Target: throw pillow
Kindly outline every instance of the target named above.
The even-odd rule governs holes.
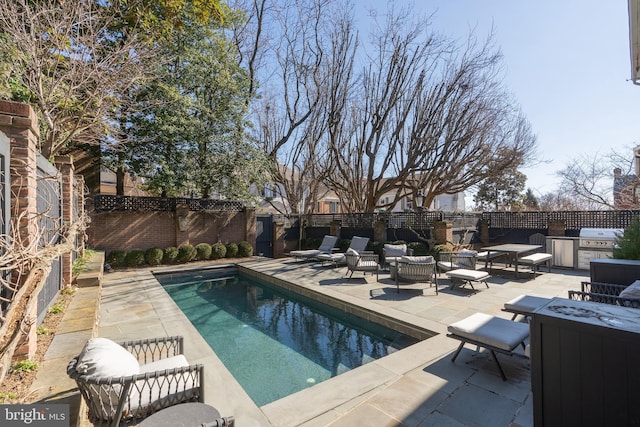
[[[397,257],[405,255],[407,253],[407,249],[406,245],[398,245],[386,244],[385,243],[384,248],[385,257],[389,258],[392,257]]]
[[[116,377],[136,375],[140,373],[140,367],[137,359],[122,346],[107,338],[91,338],[86,344],[78,358],[76,369],[79,373],[99,378],[108,377]]]
[[[431,263],[435,262],[433,256],[402,256],[400,261],[405,263],[414,264],[421,264]]]
[[[637,280],[620,292],[619,296],[623,298],[640,299],[640,280]]]

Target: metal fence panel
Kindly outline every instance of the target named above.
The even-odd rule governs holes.
[[[180,198],[150,197],[142,197],[107,195],[97,195],[94,199],[94,208],[98,211],[175,211],[179,205],[186,205],[190,211],[242,211],[244,208],[244,203],[237,201],[206,199]]]
[[[62,190],[62,182],[61,177],[56,168],[42,157],[38,155],[37,186],[37,198],[38,226],[40,234],[39,247],[60,243],[61,238],[62,210],[61,198]],[[62,274],[61,259],[57,258],[53,263],[52,267],[43,287],[38,296],[38,324],[42,321],[47,312],[47,308],[55,301],[62,284]]]

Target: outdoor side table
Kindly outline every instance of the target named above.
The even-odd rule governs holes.
[[[198,402],[189,402],[172,406],[161,410],[144,419],[138,426],[143,427],[200,427],[201,425],[215,420],[221,416],[218,410],[212,406]]]

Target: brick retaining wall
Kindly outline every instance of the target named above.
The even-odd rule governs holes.
[[[221,212],[159,211],[155,212],[133,211],[91,212],[91,223],[87,233],[88,238],[87,245],[93,248],[106,251],[140,249],[145,250],[152,247],[163,248],[185,244],[213,243],[220,242],[226,243],[247,241],[255,247],[255,216],[251,210],[236,212]],[[184,216],[185,220],[181,226],[179,216]]]

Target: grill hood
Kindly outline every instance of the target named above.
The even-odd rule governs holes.
[[[603,228],[582,228],[579,235],[581,239],[597,240],[610,241],[614,241],[618,236],[623,234],[624,230],[623,229]]]

